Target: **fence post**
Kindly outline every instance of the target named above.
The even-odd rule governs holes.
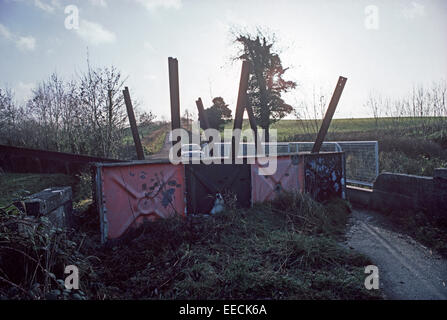
[[[139,135],[137,126],[133,109],[131,101],[129,91],[127,86],[123,91],[124,98],[127,110],[127,112],[131,129],[136,149],[137,157],[138,160],[144,160],[144,154],[142,146]]]
[[[178,65],[178,61],[176,58],[168,57],[169,81],[170,92],[171,114],[171,130],[179,129],[181,127],[180,120],[180,111],[179,90],[179,86]],[[178,140],[174,142],[173,141],[173,145],[178,142]]]

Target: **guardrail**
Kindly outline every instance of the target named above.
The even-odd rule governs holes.
[[[122,162],[122,160],[95,157],[59,152],[26,148],[2,145],[0,145],[0,169],[6,172],[17,173],[57,173],[72,174],[84,169],[91,163],[98,162],[110,163],[111,162]]]

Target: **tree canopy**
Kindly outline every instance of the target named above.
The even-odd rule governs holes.
[[[285,80],[283,76],[288,69],[283,67],[279,54],[274,50],[275,41],[272,36],[270,40],[259,31],[256,35],[247,34],[249,33],[236,35],[236,42],[242,45],[242,49],[238,59],[249,61],[251,64],[251,71],[249,79],[248,94],[248,102],[252,107],[258,125],[265,130],[268,138],[268,129],[271,124],[281,119],[293,111],[293,107],[285,102],[280,95],[296,87],[296,82]]]
[[[232,119],[232,113],[228,106],[222,97],[215,97],[212,101],[213,105],[205,110],[205,114],[208,120],[209,126],[212,128],[219,130],[221,126]],[[199,120],[203,125],[203,122],[199,116]]]

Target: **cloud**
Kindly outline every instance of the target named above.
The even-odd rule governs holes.
[[[11,39],[12,35],[11,33],[4,25],[0,24],[0,36],[1,36],[7,39]]]
[[[76,30],[76,32],[80,38],[94,45],[104,44],[109,43],[113,43],[116,41],[116,37],[114,33],[108,30],[100,24],[82,19],[80,22],[79,29]]]
[[[55,13],[55,10],[61,8],[60,0],[12,0],[12,1],[21,3],[22,2],[26,3],[27,4],[32,5],[39,9],[51,14]]]
[[[54,13],[55,9],[55,5],[51,5],[40,0],[34,0],[34,5],[38,8],[49,13]]]
[[[424,5],[420,4],[416,2],[411,2],[410,6],[405,7],[402,11],[403,14],[405,18],[409,19],[413,19],[420,16],[424,16],[425,14],[425,9]]]
[[[30,36],[25,36],[27,37],[19,37],[17,41],[16,42],[17,47],[22,50],[27,51],[31,51],[35,49],[36,45],[36,40],[34,37]]]
[[[1,24],[0,25],[0,36],[14,43],[20,50],[25,51],[33,51],[36,47],[36,39],[32,36],[23,36],[17,35],[13,33],[5,26]]]
[[[150,11],[155,10],[159,8],[169,9],[173,8],[174,9],[180,9],[182,5],[182,0],[135,0],[142,5],[148,10]]]
[[[106,7],[107,7],[107,3],[106,0],[89,0],[89,1],[93,6]]]

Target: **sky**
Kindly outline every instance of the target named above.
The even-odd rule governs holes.
[[[339,76],[348,77],[347,82],[334,118],[366,117],[372,115],[364,103],[372,91],[391,98],[399,98],[409,93],[414,85],[426,85],[446,78],[447,64],[447,1],[443,0],[365,0],[274,0],[81,0],[0,0],[0,87],[12,87],[19,102],[28,98],[36,84],[56,72],[68,80],[86,69],[87,52],[93,66],[115,66],[128,78],[126,82],[132,98],[139,101],[141,111],[151,111],[161,119],[170,119],[170,108],[168,72],[168,57],[177,57],[179,64],[181,114],[187,109],[196,114],[195,100],[201,96],[206,108],[210,106],[213,97],[222,96],[234,112],[238,90],[241,62],[233,59],[237,54],[238,48],[230,31],[235,29],[252,31],[259,27],[275,34],[283,66],[288,68],[284,78],[298,82],[297,88],[283,97],[294,107],[322,92],[329,100]]]

